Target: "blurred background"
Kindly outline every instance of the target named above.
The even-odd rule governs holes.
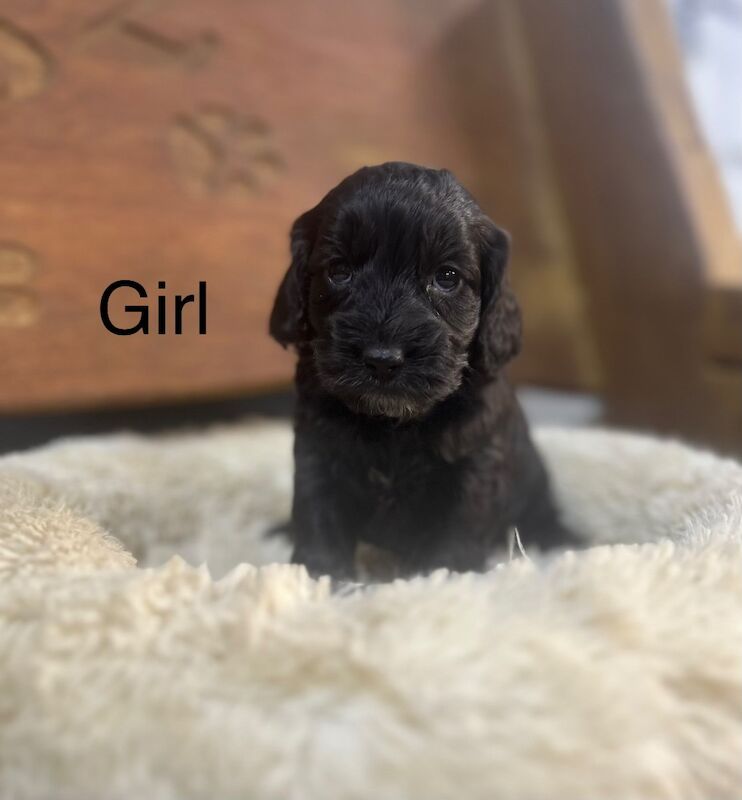
[[[288,258],[287,233],[293,219],[356,167],[393,159],[449,167],[513,238],[512,278],[525,314],[526,348],[511,370],[533,419],[571,424],[610,424],[674,435],[728,452],[742,453],[742,0],[209,0],[1,0],[0,5],[0,451],[29,447],[60,435],[127,428],[150,430],[232,418],[248,413],[289,414],[293,359],[267,336],[267,314]],[[104,287],[119,279],[136,280],[147,289],[153,314],[162,280],[169,298],[208,285],[208,334],[199,337],[195,317],[185,313],[183,334],[113,336],[100,323],[99,304]]]

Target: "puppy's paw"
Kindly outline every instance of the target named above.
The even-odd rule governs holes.
[[[303,565],[313,578],[328,576],[333,579],[333,586],[337,582],[350,581],[354,580],[355,576],[354,566],[336,553],[310,548],[297,544],[292,555],[291,563]]]

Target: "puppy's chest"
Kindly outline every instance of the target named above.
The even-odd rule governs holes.
[[[445,466],[442,460],[434,455],[421,449],[390,447],[379,448],[367,455],[360,474],[360,488],[367,496],[376,498],[383,503],[389,503],[395,500],[406,498],[410,500],[419,495],[424,495],[428,486],[438,478]]]
[[[365,496],[365,500],[372,504],[372,511],[378,513],[391,511],[400,501],[409,503],[413,498],[412,493],[416,486],[419,494],[427,476],[428,470],[417,470],[417,483],[411,480],[411,470],[402,469],[398,464],[385,462],[379,462],[368,465],[362,478],[360,489]]]
[[[361,469],[356,471],[355,508],[361,531],[361,538],[382,546],[391,546],[399,544],[422,525],[427,524],[455,480],[451,466],[433,454],[419,451],[409,451],[392,447],[366,460]]]

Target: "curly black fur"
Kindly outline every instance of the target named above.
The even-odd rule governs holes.
[[[397,162],[360,170],[343,181],[294,223],[291,234],[292,262],[277,294],[269,331],[284,346],[293,345],[298,350],[294,501],[292,517],[295,562],[305,564],[312,573],[345,578],[353,576],[355,547],[359,539],[394,551],[405,574],[441,567],[482,570],[492,549],[505,543],[507,531],[515,524],[525,545],[554,546],[572,541],[556,518],[544,467],[532,444],[522,412],[501,370],[520,350],[521,312],[504,276],[509,246],[507,235],[492,223],[450,173]],[[394,367],[378,373],[367,358],[372,350],[396,353]],[[449,269],[455,270],[460,282],[450,291],[441,290],[434,277]]]

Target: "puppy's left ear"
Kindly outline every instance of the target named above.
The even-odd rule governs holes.
[[[522,325],[520,309],[505,275],[510,249],[510,236],[490,221],[486,220],[481,233],[480,256],[481,284],[481,303],[480,322],[472,347],[471,367],[487,377],[494,377],[503,366],[518,354],[521,345]]]
[[[317,207],[297,217],[291,228],[290,239],[291,263],[279,287],[270,318],[269,331],[272,337],[284,347],[291,345],[297,346],[309,339],[308,322],[306,312],[308,289],[308,263],[315,236]]]

